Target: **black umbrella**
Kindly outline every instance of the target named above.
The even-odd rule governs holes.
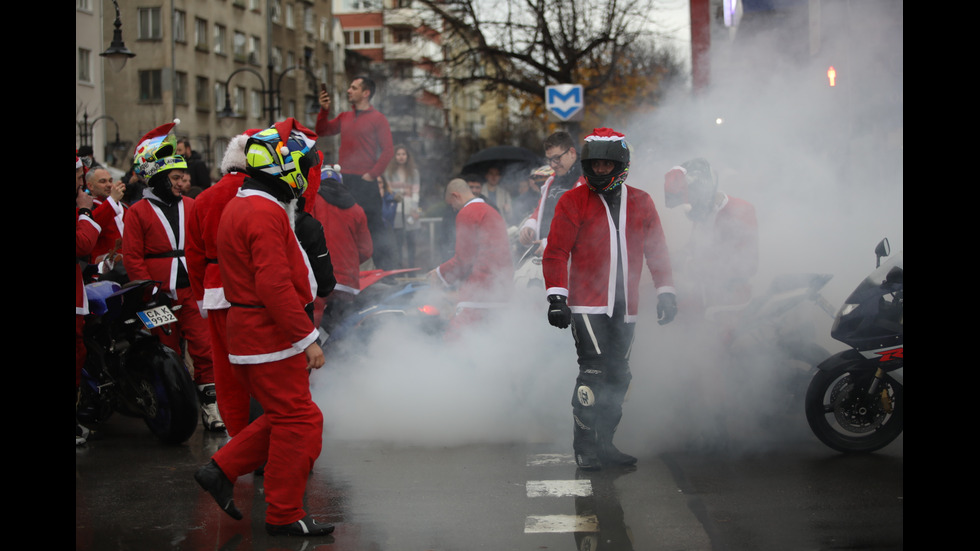
[[[503,146],[496,146],[484,149],[472,155],[463,166],[462,173],[484,175],[491,166],[500,166],[502,174],[508,172],[507,167],[513,164],[524,164],[530,169],[542,164],[541,156],[526,148],[515,146],[505,145]]]

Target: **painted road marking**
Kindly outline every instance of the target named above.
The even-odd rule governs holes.
[[[540,516],[530,515],[526,517],[525,529],[524,533],[558,533],[581,532],[598,532],[598,522],[595,515],[580,516],[574,515],[544,515]]]
[[[544,466],[550,466],[570,464],[574,464],[574,456],[571,454],[534,454],[527,457],[527,466],[531,467]]]
[[[596,515],[528,515],[525,520],[525,533],[556,533],[599,532],[598,521]],[[546,497],[545,498],[589,497],[593,495],[591,479],[577,479],[575,480],[527,480],[526,485],[526,493],[528,498]],[[536,454],[527,456],[527,467],[575,466],[574,456],[570,454]]]
[[[592,486],[590,480],[538,480],[526,482],[526,487],[527,497],[531,498],[538,497],[587,497],[592,495]]]

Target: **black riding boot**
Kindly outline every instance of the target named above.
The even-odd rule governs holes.
[[[584,470],[597,470],[601,468],[601,463],[598,455],[599,449],[595,429],[584,425],[578,417],[573,415],[575,421],[573,447],[576,463],[578,467]]]

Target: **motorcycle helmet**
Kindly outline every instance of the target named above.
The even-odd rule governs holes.
[[[625,182],[628,175],[630,160],[630,148],[623,134],[608,128],[598,128],[585,138],[585,144],[582,150],[580,163],[586,179],[587,186],[593,191],[603,193],[613,190]],[[610,173],[602,175],[596,174],[592,166],[592,160],[610,160],[615,166]]]
[[[246,145],[246,169],[249,175],[263,181],[276,180],[288,187],[294,197],[298,198],[302,196],[307,187],[310,169],[319,164],[320,160],[316,147],[316,134],[304,127],[291,117],[251,136]]]
[[[340,166],[335,164],[335,165],[324,164],[321,168],[321,182],[329,180],[339,183],[343,183],[343,179],[340,170]]]
[[[180,122],[176,118],[175,121],[158,127],[147,133],[137,144],[133,163],[135,172],[145,180],[149,182],[154,176],[176,169],[187,170],[187,164],[183,157],[175,154],[177,141],[173,129]]]
[[[681,164],[685,176],[687,201],[691,206],[690,217],[695,220],[699,220],[710,214],[714,206],[718,183],[718,176],[706,159],[696,158]]]

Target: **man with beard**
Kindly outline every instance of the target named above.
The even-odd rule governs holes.
[[[520,243],[528,248],[533,242],[539,245],[536,254],[540,256],[546,248],[551,223],[558,200],[565,192],[584,183],[577,150],[569,133],[564,131],[557,131],[544,141],[545,154],[549,165],[554,171],[553,175],[545,181],[541,189],[541,194],[537,207],[523,224],[519,234]]]
[[[563,194],[557,204],[542,264],[549,304],[548,320],[551,325],[563,329],[571,325],[577,353],[579,372],[572,398],[574,450],[577,465],[584,470],[633,465],[638,459],[618,450],[611,442],[622,415],[622,408],[632,376],[629,361],[639,303],[639,286],[644,258],[657,288],[659,324],[669,323],[677,313],[668,249],[658,214],[650,195],[636,188],[625,185],[630,163],[630,150],[623,134],[607,128],[598,128],[585,139],[581,163],[586,183]]]
[[[185,341],[194,365],[194,379],[197,384],[202,406],[202,423],[207,431],[224,431],[225,427],[216,405],[209,330],[195,299],[190,284],[184,252],[187,235],[187,222],[194,200],[174,194],[174,187],[182,178],[187,165],[184,159],[175,153],[176,140],[172,132],[176,123],[168,123],[148,132],[138,143],[134,160],[135,171],[147,181],[144,198],[131,206],[126,217],[126,230],[123,236],[123,262],[130,280],[148,279],[161,282],[161,290],[169,295],[177,306],[175,330],[168,335],[157,331],[162,342],[181,354],[181,338]]]

